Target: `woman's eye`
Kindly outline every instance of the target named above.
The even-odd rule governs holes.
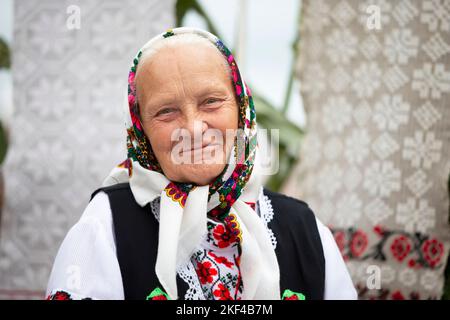
[[[211,104],[215,103],[219,101],[219,99],[213,98],[209,98],[204,102],[207,104]]]
[[[156,115],[158,116],[161,115],[166,115],[171,113],[175,111],[175,109],[173,108],[166,108],[159,110]]]

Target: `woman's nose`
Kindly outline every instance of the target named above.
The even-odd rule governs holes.
[[[192,111],[193,112],[189,112],[185,118],[185,121],[184,128],[189,131],[189,135],[190,134],[192,139],[195,139],[195,137],[199,137],[201,138],[204,133],[208,128],[208,124],[198,112]]]

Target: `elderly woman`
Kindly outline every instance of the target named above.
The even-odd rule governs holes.
[[[231,53],[217,37],[205,31],[192,28],[176,28],[154,37],[139,51],[133,62],[128,80],[128,97],[126,104],[127,142],[128,158],[112,171],[101,188],[94,192],[81,218],[66,236],[56,257],[47,290],[48,299],[205,299],[209,300],[274,299],[356,299],[356,293],[332,234],[314,215],[305,202],[263,189],[261,182],[261,173],[257,161],[258,152],[256,114],[251,94]]]

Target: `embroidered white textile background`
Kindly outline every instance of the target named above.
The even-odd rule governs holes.
[[[129,66],[136,51],[150,38],[172,26],[174,22],[174,1],[156,1],[120,0],[45,1],[21,0],[14,3],[14,39],[13,50],[14,114],[11,135],[12,141],[4,171],[6,183],[6,205],[2,222],[0,256],[0,298],[43,298],[51,266],[57,250],[68,230],[80,216],[89,201],[90,193],[98,187],[114,165],[123,160],[125,153],[125,133],[121,107],[124,97]],[[67,28],[69,16],[75,12],[70,6],[77,6],[80,10],[80,29]],[[69,25],[74,26],[74,20],[70,20]]]
[[[450,0],[365,0],[309,0],[303,2],[300,42],[300,55],[297,68],[307,119],[307,134],[300,154],[301,162],[285,187],[285,191],[308,202],[322,221],[331,226],[362,298],[437,298],[442,294],[443,274],[450,243],[450,231],[448,221],[449,203],[447,184],[450,172]],[[381,290],[367,290],[368,269],[372,264],[381,270]],[[380,29],[373,29],[373,12],[379,8]]]

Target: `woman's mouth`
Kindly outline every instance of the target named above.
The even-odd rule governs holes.
[[[220,144],[214,143],[203,143],[203,144],[199,146],[195,146],[188,150],[184,150],[182,151],[194,152],[198,150],[201,150],[206,148],[218,146]]]
[[[219,143],[204,143],[200,145],[190,148],[182,149],[178,155],[183,159],[183,162],[187,161],[189,162],[196,163],[199,161],[203,162],[204,161],[222,161],[217,158],[220,156],[220,152],[222,147]]]

